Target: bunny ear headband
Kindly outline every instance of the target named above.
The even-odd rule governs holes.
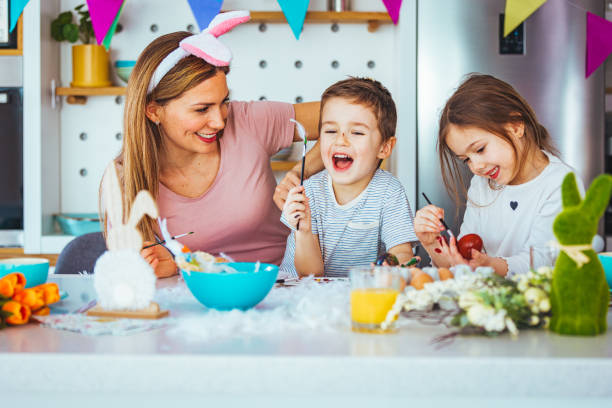
[[[190,55],[194,55],[215,66],[229,66],[232,57],[231,50],[216,38],[229,31],[239,24],[246,22],[250,20],[250,11],[232,11],[218,14],[211,22],[207,28],[198,34],[187,37],[180,42],[178,48],[167,55],[157,67],[150,81],[147,93],[151,93],[165,75],[183,58]]]

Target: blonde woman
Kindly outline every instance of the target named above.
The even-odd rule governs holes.
[[[290,119],[294,118],[305,126],[309,135],[317,135],[319,103],[291,104],[276,102],[231,102],[226,80],[231,54],[216,37],[249,18],[241,12],[221,13],[203,33],[194,36],[187,32],[176,32],[159,37],[144,49],[132,71],[127,88],[124,118],[124,137],[122,150],[115,160],[123,189],[125,208],[130,208],[138,190],[148,190],[156,199],[161,217],[166,218],[169,231],[175,234],[191,231],[195,233],[180,240],[190,248],[216,254],[223,252],[238,261],[259,261],[279,264],[282,259],[289,230],[280,222],[281,212],[273,202],[276,183],[269,162],[271,156],[300,139]],[[159,278],[177,274],[177,268],[170,253],[161,244],[141,251]],[[145,217],[138,226],[145,240],[152,243],[161,234],[155,220]],[[323,168],[316,150],[309,155],[309,167]],[[295,170],[290,177],[284,184],[294,184]]]

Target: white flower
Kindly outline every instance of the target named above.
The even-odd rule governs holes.
[[[551,301],[547,298],[545,298],[540,301],[539,306],[540,311],[545,313],[549,311],[551,307],[550,302]]]
[[[505,324],[506,316],[506,310],[502,309],[490,316],[487,320],[484,326],[486,331],[491,331],[502,332],[506,328]]]
[[[525,291],[524,295],[525,297],[526,302],[530,305],[539,305],[540,301],[546,298],[546,293],[540,289],[538,288],[532,287]]]
[[[483,304],[475,304],[468,309],[467,310],[467,317],[469,322],[476,326],[484,326],[491,317],[495,314],[495,310],[491,307]]]
[[[552,278],[553,272],[553,268],[547,266],[543,266],[537,269],[537,273],[544,276],[544,277],[551,278]]]
[[[539,317],[537,315],[533,315],[530,317],[529,324],[529,325],[534,326],[538,325],[540,321]]]
[[[494,273],[494,269],[490,267],[482,266],[481,267],[477,267],[474,272],[477,274],[484,276],[492,276]]]
[[[506,317],[505,322],[506,326],[513,337],[517,336],[518,334],[518,330],[514,322],[510,317]]]
[[[518,279],[518,283],[517,287],[520,292],[525,292],[528,288],[528,281],[526,277],[522,276]]]
[[[459,297],[459,306],[463,309],[468,309],[472,306],[476,304],[481,304],[483,303],[482,299],[473,292],[469,291],[471,292],[466,292],[462,293]]]

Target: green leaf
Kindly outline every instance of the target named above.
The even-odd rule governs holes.
[[[74,43],[78,40],[79,36],[79,31],[78,27],[74,24],[68,24],[64,26],[62,31],[63,35],[70,43]]]
[[[80,11],[84,6],[84,4],[79,4],[81,5],[77,5],[75,8],[75,10]]]
[[[65,39],[62,32],[63,24],[57,19],[51,23],[51,34],[52,38],[60,42],[65,40]]]
[[[57,19],[62,25],[71,23],[73,20],[73,16],[72,12],[68,11],[65,12],[61,13],[60,13]]]

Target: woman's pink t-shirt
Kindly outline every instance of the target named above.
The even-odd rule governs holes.
[[[178,239],[193,251],[199,250],[214,254],[223,252],[238,261],[258,261],[279,264],[282,260],[289,231],[280,221],[281,213],[272,200],[276,182],[270,166],[270,157],[283,148],[290,146],[293,140],[294,124],[289,120],[295,116],[292,104],[273,102],[230,102],[227,122],[220,144],[221,159],[218,173],[210,189],[200,197],[190,198],[176,194],[160,183],[158,201],[160,216],[167,219],[169,233],[176,235],[193,230],[194,234]]]

